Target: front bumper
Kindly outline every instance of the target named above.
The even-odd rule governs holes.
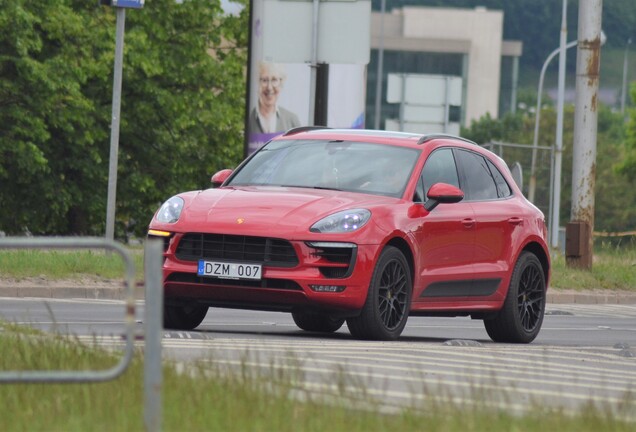
[[[177,252],[177,246],[184,236],[178,233],[165,243],[163,274],[165,300],[167,304],[185,304],[194,302],[211,306],[264,310],[287,311],[302,309],[321,310],[345,316],[357,313],[365,303],[375,261],[379,253],[380,245],[358,245],[351,243],[290,241],[297,256],[298,263],[290,267],[270,266],[263,262],[262,279],[257,281],[225,279],[197,276],[197,261],[189,258],[185,260],[180,258]],[[351,255],[349,259],[337,250],[347,245],[351,245]],[[336,244],[335,248],[328,248],[330,243]]]

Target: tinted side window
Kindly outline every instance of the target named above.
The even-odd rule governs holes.
[[[453,185],[459,188],[459,182],[455,160],[453,154],[452,149],[448,148],[443,148],[435,151],[429,156],[423,168],[421,177],[424,192],[428,192],[428,190],[433,184],[441,182]]]
[[[463,190],[467,200],[485,200],[496,199],[499,197],[497,187],[495,181],[485,158],[475,153],[462,150],[457,150],[457,157],[463,173]]]
[[[488,167],[489,167],[496,185],[499,198],[504,198],[510,196],[512,193],[510,187],[501,173],[495,165],[489,160],[487,160]]]

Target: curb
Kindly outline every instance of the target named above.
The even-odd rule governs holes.
[[[636,304],[636,293],[628,291],[605,291],[601,290],[585,291],[559,290],[549,290],[547,294],[547,303],[560,304]]]
[[[0,286],[0,297],[21,298],[28,298],[77,299],[95,299],[118,300],[125,300],[128,291],[122,287],[115,288],[111,286],[82,287],[48,286],[23,286]],[[134,296],[136,300],[144,299],[144,292],[143,287],[135,287],[134,292]]]
[[[93,299],[124,300],[126,296],[126,291],[124,287],[102,286],[83,287],[35,285],[25,285],[18,284],[9,286],[0,286],[0,297],[21,298],[33,297],[38,298],[75,299]],[[624,291],[595,290],[587,291],[562,290],[550,289],[547,294],[547,304],[636,304],[636,292]],[[137,300],[144,299],[144,286],[135,286],[134,295]]]

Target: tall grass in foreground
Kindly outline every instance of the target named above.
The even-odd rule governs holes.
[[[518,416],[485,408],[479,401],[469,406],[431,400],[391,414],[381,413],[383,401],[368,399],[352,403],[344,393],[323,397],[301,391],[296,380],[303,374],[293,372],[258,373],[244,365],[236,370],[223,371],[200,364],[183,373],[168,363],[164,368],[162,429],[169,431],[394,431],[597,431],[631,431],[635,425],[621,421],[608,411],[591,406],[573,417],[554,409],[533,406],[527,414]],[[143,431],[143,368],[141,354],[138,354],[129,370],[117,380],[98,384],[0,384],[0,431]],[[60,369],[69,370],[82,370],[111,367],[117,360],[115,355],[94,347],[86,347],[75,341],[34,332],[24,333],[15,327],[0,324],[0,370]],[[363,389],[355,395],[365,395]]]

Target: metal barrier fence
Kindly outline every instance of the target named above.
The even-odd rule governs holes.
[[[126,341],[123,357],[114,367],[104,370],[82,371],[0,371],[0,383],[77,383],[100,382],[116,379],[129,367],[134,353],[134,333],[136,308],[134,291],[135,283],[135,265],[129,252],[121,245],[108,239],[98,238],[9,238],[0,238],[0,250],[5,249],[103,249],[116,252],[121,256],[125,264],[125,329]],[[147,240],[145,246],[145,298],[144,403],[144,422],[146,430],[159,431],[161,427],[161,393],[162,387],[161,350],[163,302],[161,262],[162,254],[162,245],[160,240]]]

